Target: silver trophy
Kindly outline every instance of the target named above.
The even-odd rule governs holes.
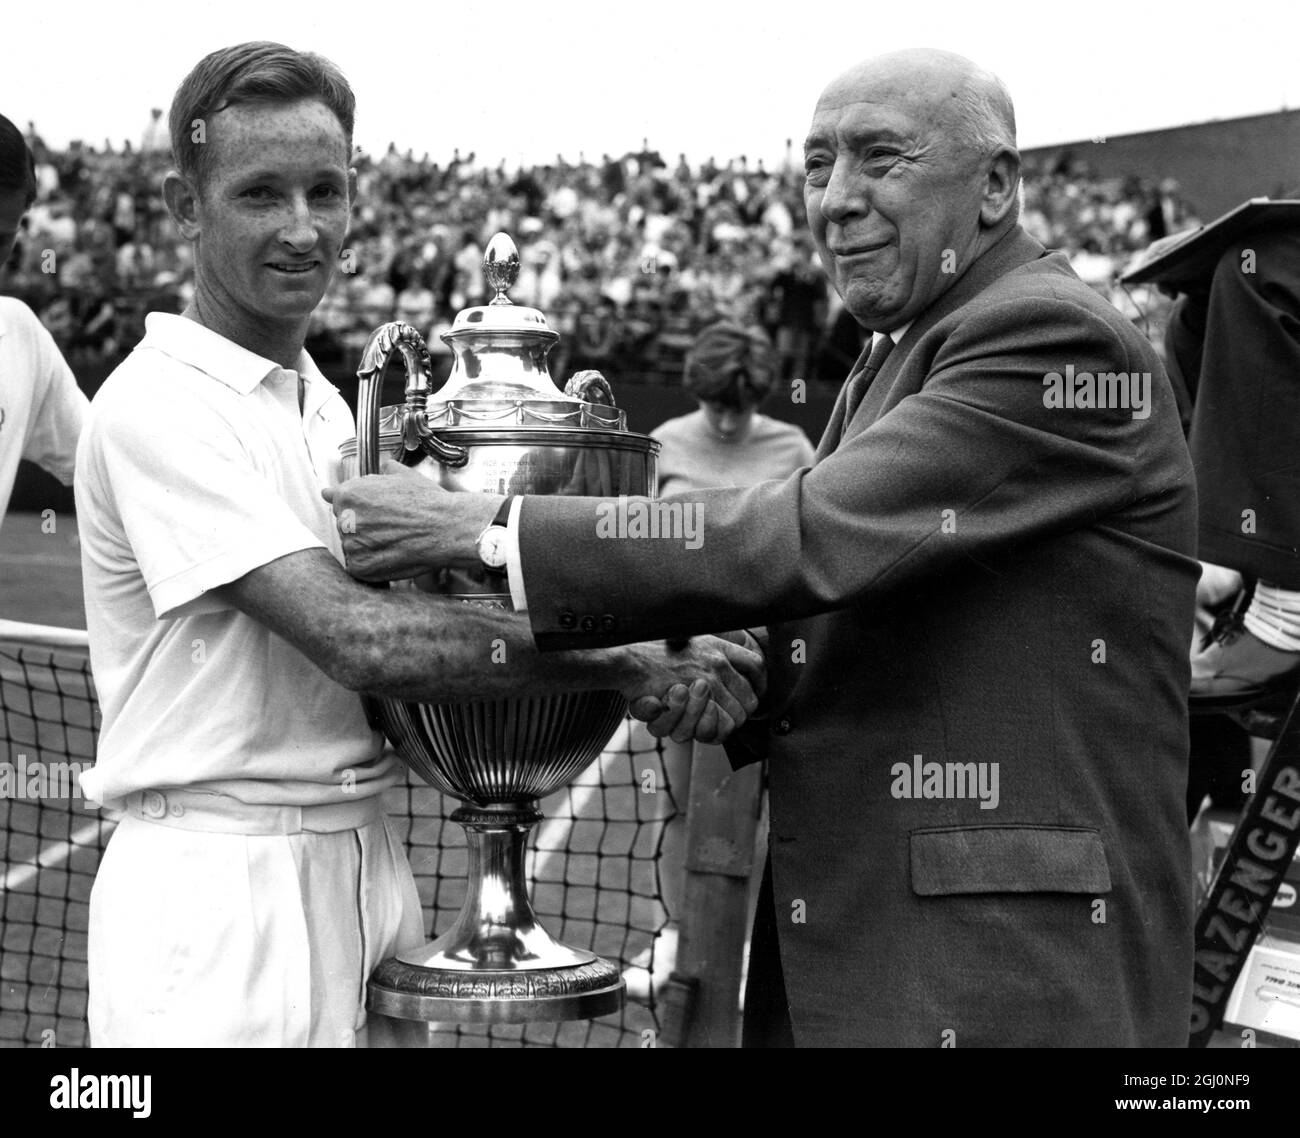
[[[408,766],[431,785],[463,802],[450,817],[465,828],[468,845],[468,892],[455,924],[433,942],[385,961],[369,980],[369,1009],[403,1019],[465,1023],[507,1023],[591,1018],[619,1010],[625,990],[617,964],[553,940],[540,925],[530,903],[523,866],[529,830],[542,819],[538,801],[569,783],[597,757],[625,714],[627,703],[617,690],[451,703],[418,703],[386,698],[367,699],[368,709]],[[443,338],[456,355],[453,370],[440,392],[429,391],[430,360],[423,339],[409,324],[387,323],[370,335],[359,369],[357,440],[343,445],[344,476],[378,472],[381,455],[390,455],[449,489],[507,494],[654,495],[657,441],[629,431],[604,378],[594,371],[578,373],[559,391],[547,371],[546,356],[559,338],[538,310],[516,305],[505,295],[519,275],[519,257],[510,237],[499,233],[487,246],[483,270],[495,295],[489,304],[461,311]],[[512,609],[507,579],[469,564],[391,586],[417,588],[474,603]],[[394,350],[401,352],[406,372],[405,404],[379,408],[383,373]]]

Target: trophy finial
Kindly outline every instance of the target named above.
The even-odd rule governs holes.
[[[513,303],[505,293],[514,285],[519,274],[520,262],[516,246],[510,237],[504,232],[499,232],[489,242],[484,253],[483,268],[487,284],[496,292],[490,305],[507,305]]]

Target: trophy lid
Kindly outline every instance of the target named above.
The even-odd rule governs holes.
[[[515,244],[506,233],[497,233],[485,247],[483,273],[494,294],[489,303],[461,310],[449,331],[441,336],[457,356],[447,383],[429,398],[426,409],[430,426],[508,425],[601,427],[622,430],[626,420],[614,406],[607,382],[595,372],[575,377],[561,392],[547,370],[546,356],[560,338],[537,309],[515,304],[507,294],[518,278],[521,263]]]
[[[467,330],[480,331],[487,329],[504,332],[539,333],[558,339],[558,334],[550,328],[544,315],[537,309],[515,304],[506,293],[517,281],[520,270],[520,258],[513,240],[503,232],[499,232],[488,242],[483,259],[483,273],[494,294],[488,304],[466,308],[457,314],[450,331],[442,336],[450,344],[458,332]]]

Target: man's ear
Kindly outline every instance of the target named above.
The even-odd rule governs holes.
[[[198,237],[200,230],[198,212],[199,200],[197,192],[187,179],[174,169],[165,176],[162,189],[165,205],[173,221],[185,240],[192,241]]]
[[[1002,147],[992,157],[986,176],[980,218],[984,227],[993,228],[1006,219],[1009,215],[1013,216],[1018,203],[1018,194],[1021,177],[1021,164],[1018,152],[1009,147]]]
[[[348,171],[347,180],[349,207],[355,206],[357,198],[358,190],[358,173],[356,167],[350,167]]]

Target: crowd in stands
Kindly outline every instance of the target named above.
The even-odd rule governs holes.
[[[519,246],[523,269],[511,298],[540,308],[563,337],[551,360],[553,375],[593,366],[621,379],[678,380],[685,350],[698,330],[722,317],[765,327],[780,352],[783,375],[839,383],[859,351],[860,334],[828,288],[803,220],[801,165],[788,145],[785,160],[773,169],[744,159],[670,162],[644,144],[637,152],[513,169],[479,163],[473,153],[438,162],[390,147],[382,157],[357,156],[359,194],[341,272],[320,310],[308,346],[328,374],[353,368],[370,329],[390,319],[404,319],[425,334],[434,353],[446,352],[439,338],[461,307],[486,301],[480,260],[486,243],[496,231],[508,231]],[[140,145],[47,147],[30,124],[28,137],[37,161],[39,192],[8,268],[5,288],[35,308],[73,365],[114,360],[139,340],[148,310],[180,311],[192,290],[192,259],[166,216],[159,186],[169,162],[165,124],[156,111]],[[1023,223],[1046,246],[1066,250],[1079,274],[1143,324],[1159,324],[1160,302],[1152,290],[1132,298],[1116,287],[1115,276],[1132,252],[1193,222],[1174,185],[1097,179],[1066,156],[1049,166],[1026,168]]]

